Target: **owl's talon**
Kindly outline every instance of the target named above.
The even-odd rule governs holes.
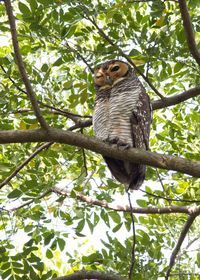
[[[124,142],[119,140],[117,144],[117,147],[121,150],[126,150],[130,148],[131,147],[130,144],[124,143]]]
[[[105,141],[106,142],[110,144],[117,144],[119,142],[119,138],[117,137],[109,137],[109,135]]]

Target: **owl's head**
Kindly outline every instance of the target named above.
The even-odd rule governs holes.
[[[94,71],[94,81],[96,88],[97,86],[99,90],[104,90],[112,87],[119,82],[125,79],[126,79],[127,76],[131,69],[131,67],[126,63],[122,61],[118,60],[112,60],[110,61],[109,61],[97,66]]]

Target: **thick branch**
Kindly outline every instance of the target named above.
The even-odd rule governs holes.
[[[37,149],[36,149],[34,153],[33,153],[24,161],[18,166],[17,167],[4,181],[0,183],[0,190],[4,185],[8,184],[9,181],[18,174],[20,170],[24,167],[39,153],[44,149],[47,148],[52,145],[52,142],[48,143],[48,142],[42,145]]]
[[[178,213],[191,214],[195,213],[200,214],[200,206],[191,207],[185,206],[176,206],[170,205],[172,206],[158,208],[160,207],[148,207],[146,208],[132,207],[132,213],[139,214],[167,214]],[[120,205],[116,205],[116,203],[108,203],[105,201],[98,200],[84,195],[80,193],[76,193],[76,198],[79,200],[88,204],[97,206],[112,210],[118,211],[121,212],[130,212],[131,211],[129,206],[127,205],[124,206]],[[52,187],[52,192],[68,197],[70,197],[70,195],[68,191],[59,189],[59,188],[54,187],[53,189]]]
[[[122,276],[116,275],[109,273],[101,271],[89,271],[83,270],[81,271],[77,271],[74,273],[66,276],[62,276],[57,278],[50,279],[53,280],[73,280],[90,279],[107,280],[127,280],[127,278],[123,278]]]
[[[153,110],[159,109],[175,105],[187,100],[191,98],[193,98],[199,95],[200,95],[200,86],[197,86],[179,94],[165,98],[158,100],[152,101],[152,104]]]
[[[17,64],[20,73],[28,95],[30,99],[34,112],[42,128],[47,129],[48,129],[48,125],[44,119],[42,115],[39,107],[37,101],[35,92],[34,92],[29,80],[20,51],[17,36],[16,26],[11,4],[10,0],[4,0],[5,6],[9,21],[11,31],[12,39],[13,46]]]
[[[190,228],[196,217],[196,215],[190,215],[182,230],[178,241],[176,247],[174,249],[170,258],[170,262],[169,267],[166,274],[165,280],[168,280],[170,275],[171,270],[175,262],[175,259],[178,253],[185,238]]]
[[[41,129],[27,130],[21,130],[17,131],[13,130],[0,132],[0,144],[13,143],[40,142],[55,142],[63,144],[67,144],[78,147],[87,149],[100,154],[108,156],[112,158],[126,160],[137,163],[144,164],[151,166],[156,167],[163,169],[172,170],[187,174],[196,177],[200,177],[200,163],[195,161],[188,160],[184,158],[169,156],[139,149],[133,148],[124,151],[117,148],[109,145],[93,137],[88,137],[81,134],[54,128],[50,128],[47,132]]]
[[[183,24],[187,40],[187,43],[190,51],[192,55],[198,64],[200,65],[200,51],[199,51],[195,41],[195,38],[193,30],[192,24],[188,10],[187,5],[185,0],[179,0],[179,5],[182,18],[183,22]]]

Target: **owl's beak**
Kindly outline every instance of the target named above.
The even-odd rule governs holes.
[[[112,85],[113,81],[111,77],[110,76],[106,76],[106,80],[107,84]]]

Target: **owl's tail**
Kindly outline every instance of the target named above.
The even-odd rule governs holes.
[[[136,189],[136,190],[140,188],[140,187],[143,183],[145,178],[146,167],[145,165],[135,164],[134,167],[132,163],[130,163],[132,166],[132,170],[130,178],[129,189]]]
[[[146,166],[138,164],[135,164],[128,161],[124,161],[115,159],[108,157],[104,157],[105,160],[113,176],[120,182],[124,184],[129,188],[127,189],[139,189],[139,188],[142,184],[145,178],[145,176]]]

